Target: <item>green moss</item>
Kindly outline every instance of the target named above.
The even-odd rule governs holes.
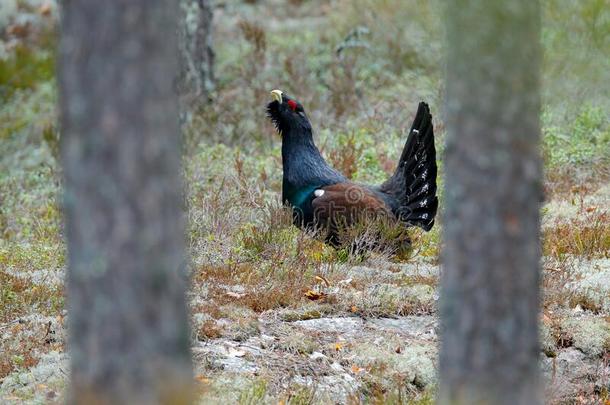
[[[303,320],[318,319],[324,316],[326,316],[334,312],[333,306],[329,304],[308,303],[307,305],[301,307],[295,308],[288,308],[282,309],[279,313],[281,320],[287,322],[291,322]]]
[[[39,270],[58,269],[64,266],[64,250],[62,244],[52,244],[37,243],[33,244],[10,244],[5,247],[0,247],[0,263],[6,268],[16,268],[26,271]]]
[[[226,373],[212,377],[209,382],[202,385],[201,390],[201,396],[198,403],[205,404],[236,404],[253,405],[263,403],[266,395],[268,384],[264,379],[242,374]]]
[[[43,51],[24,45],[19,45],[14,50],[9,58],[5,59],[0,59],[0,102],[5,102],[11,98],[16,91],[34,89],[35,86],[41,82],[53,80],[55,72],[55,59],[53,51]]]
[[[253,382],[250,387],[246,389],[240,394],[239,401],[239,405],[254,405],[262,403],[267,393],[267,382],[262,379],[258,379]]]
[[[286,395],[287,399],[285,403],[288,405],[308,405],[312,403],[315,396],[315,387],[312,388],[310,387],[298,385],[295,385],[291,387]],[[279,402],[283,404],[283,401]]]

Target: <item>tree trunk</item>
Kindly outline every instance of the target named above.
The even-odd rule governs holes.
[[[67,303],[69,314],[69,347],[71,362],[71,383],[70,398],[73,403],[145,404],[189,402],[192,377],[185,291],[184,244],[177,98],[173,84],[178,69],[177,22],[177,3],[161,0],[115,0],[111,1],[65,1],[62,10],[59,79],[63,164],[65,175],[65,208],[68,255]]]
[[[214,77],[213,72],[214,54],[212,46],[212,22],[213,14],[210,0],[180,0],[181,14],[180,36],[181,72],[179,88],[183,114],[185,114],[190,110],[208,102],[210,97],[210,93],[214,87]]]
[[[442,277],[442,345],[440,359],[440,404],[541,404],[538,368],[539,263],[540,257],[539,232],[539,215],[541,188],[541,164],[539,154],[540,127],[539,123],[540,15],[538,2],[526,0],[502,1],[447,1],[447,141],[445,167],[446,179],[444,229],[444,265]]]

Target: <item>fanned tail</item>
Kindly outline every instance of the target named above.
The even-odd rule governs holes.
[[[438,205],[436,180],[437,170],[432,119],[428,105],[421,101],[396,170],[394,174],[384,183],[380,186],[380,190],[395,197],[398,203],[394,210],[394,214],[402,221],[407,224],[420,227],[427,231],[433,227]]]

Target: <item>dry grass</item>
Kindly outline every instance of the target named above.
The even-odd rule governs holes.
[[[10,322],[26,314],[31,312],[34,308],[42,314],[55,313],[63,306],[63,289],[59,286],[52,286],[39,285],[24,277],[17,277],[6,272],[0,270],[0,324]]]
[[[255,23],[245,20],[243,20],[238,23],[239,30],[240,29],[246,41],[252,45],[255,53],[260,54],[264,54],[267,47],[266,33],[262,27]]]
[[[348,135],[347,139],[342,148],[333,150],[329,155],[329,160],[332,166],[343,173],[348,178],[352,179],[358,168],[358,162],[359,162],[363,152],[362,146],[357,143],[355,132]]]
[[[0,344],[0,348],[2,352],[2,356],[0,358],[0,380],[20,368],[24,369],[28,369],[38,364],[38,359],[32,352],[34,348],[40,345],[40,342],[27,339],[20,339],[15,337],[14,334],[9,334],[9,338],[12,344],[11,347],[7,347],[3,344]]]
[[[569,167],[565,167],[553,168],[553,170],[547,170],[545,174],[544,192],[546,200],[555,199],[572,198],[593,193],[602,185],[610,181],[610,168],[605,167],[589,168],[586,169]]]
[[[543,235],[543,255],[557,258],[566,255],[571,255],[580,256],[588,258],[595,257],[609,257],[610,253],[610,214],[601,207],[590,207],[585,209],[583,215],[577,218],[573,218],[567,222],[559,223],[544,230]]]
[[[42,319],[46,315],[57,315],[63,306],[63,290],[60,286],[35,284],[28,278],[14,276],[0,269],[0,337],[0,379],[18,369],[27,369],[36,365],[41,354],[62,347],[62,342],[50,335],[50,325],[40,323],[35,320],[28,320],[22,317],[32,313],[36,314],[37,319]]]
[[[16,319],[10,322],[0,324],[0,337],[1,335],[0,345],[0,379],[17,370],[26,370],[38,364],[41,355],[53,350],[63,350],[64,341],[62,329],[64,320],[62,316],[52,317],[54,318],[37,315],[24,318]]]
[[[400,0],[314,1],[290,0],[290,7],[275,7],[277,2],[248,1],[245,11],[232,3],[217,14],[217,87],[212,104],[194,114],[185,128],[185,206],[187,210],[189,251],[192,258],[191,306],[195,340],[243,342],[262,334],[261,319],[288,322],[340,315],[365,318],[436,314],[435,296],[438,280],[436,273],[416,273],[414,262],[439,263],[441,223],[428,233],[410,230],[411,249],[402,249],[394,243],[405,235],[393,226],[348,229],[345,241],[358,239],[361,246],[374,247],[371,254],[347,248],[336,250],[323,244],[319,237],[292,227],[290,214],[280,206],[281,178],[280,140],[263,114],[270,88],[280,88],[302,102],[316,129],[316,140],[331,163],[357,182],[378,183],[393,171],[417,102],[427,100],[434,110],[437,145],[440,151],[445,130],[441,118],[441,20],[433,3]],[[64,267],[61,219],[58,204],[61,171],[56,161],[59,138],[53,109],[54,91],[50,53],[20,55],[20,61],[45,68],[44,75],[19,87],[25,91],[0,108],[0,137],[7,152],[0,159],[0,270],[0,289],[0,353],[0,376],[34,365],[42,352],[61,346],[61,339],[48,343],[44,324],[19,323],[30,314],[58,316],[63,308],[62,288],[13,275]],[[577,307],[592,316],[608,316],[587,294],[576,294],[565,286],[578,280],[578,258],[603,259],[610,251],[608,211],[600,203],[595,210],[579,202],[609,180],[608,169],[600,157],[603,143],[590,147],[578,165],[555,165],[546,173],[546,198],[580,203],[578,218],[553,223],[544,230],[543,306],[553,335],[555,351],[574,344],[574,337],[561,328],[560,319]],[[273,399],[295,404],[312,403],[316,389],[285,383],[294,361],[305,376],[318,377],[307,355],[317,349],[343,366],[364,386],[350,403],[402,403],[432,403],[432,394],[395,373],[388,361],[372,362],[366,370],[349,370],[355,361],[331,348],[337,336],[304,334],[293,328],[278,331],[272,358],[264,360],[267,367],[238,398],[244,404]],[[552,166],[554,157],[567,157],[603,136],[608,124],[598,122],[595,108],[581,110],[575,103],[544,125],[559,126],[555,139],[562,141],[547,145],[545,155]],[[203,369],[222,378],[218,364]],[[570,58],[570,64],[583,60],[594,67],[590,57]],[[11,81],[24,78],[10,69]],[[607,393],[587,394],[606,401]],[[588,6],[582,2],[558,11]],[[591,48],[578,43],[579,52]],[[595,24],[584,25],[595,32]],[[582,80],[571,80],[580,88]]]

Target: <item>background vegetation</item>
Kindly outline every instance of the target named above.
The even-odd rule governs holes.
[[[384,353],[397,350],[390,337],[381,345],[366,337],[361,345],[346,340],[336,349],[336,337],[309,336],[289,323],[267,323],[269,319],[291,321],[354,314],[365,317],[434,316],[442,222],[429,233],[413,232],[415,250],[399,256],[385,250],[362,258],[334,250],[291,226],[280,204],[281,174],[280,140],[263,114],[270,89],[280,88],[302,102],[317,131],[317,143],[331,163],[357,181],[379,182],[393,170],[418,102],[425,99],[433,110],[442,185],[443,115],[443,28],[440,2],[385,0],[290,1],[219,1],[215,11],[216,88],[211,105],[203,105],[185,124],[184,160],[185,205],[190,224],[188,238],[192,260],[193,341],[245,341],[271,328],[278,338],[271,348],[298,362],[319,351],[349,371],[364,397],[383,400],[428,399],[435,380],[421,363],[434,356],[433,345],[419,345],[427,355],[416,352],[387,363]],[[610,10],[606,0],[543,0],[543,152],[546,168],[544,223],[544,284],[543,345],[550,360],[569,347],[589,356],[587,362],[608,367],[610,343],[609,255],[610,248],[609,191],[610,159]],[[62,283],[65,258],[61,217],[61,176],[54,76],[57,8],[53,2],[19,0],[0,5],[0,335],[0,379],[31,368],[47,353],[63,350],[63,308]],[[236,398],[246,403],[272,398],[306,404],[315,394],[315,384],[286,382],[281,379],[282,368],[264,362],[257,363],[264,371],[260,377],[245,376]],[[203,389],[211,399],[223,392],[223,372],[207,357],[197,365]],[[575,382],[564,398],[608,398],[608,376]],[[20,398],[34,398],[38,393],[9,391]],[[568,374],[563,385],[573,382]]]

